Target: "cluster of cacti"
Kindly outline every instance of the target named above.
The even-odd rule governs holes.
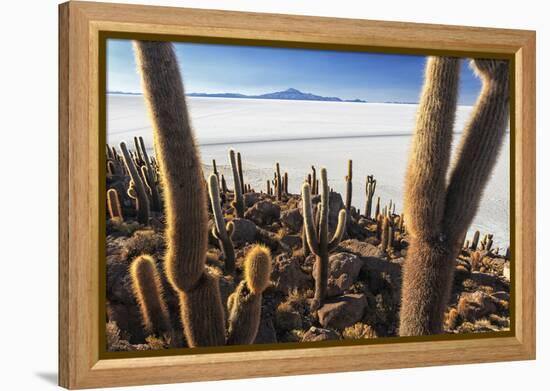
[[[376,188],[376,180],[375,180],[373,175],[368,175],[370,176],[367,176],[365,189],[366,195],[365,216],[366,217],[370,219],[371,218],[372,208],[372,202],[373,198]]]
[[[393,320],[392,332],[404,335],[417,335],[442,332],[454,262],[459,251],[465,269],[482,272],[484,267],[491,268],[491,259],[500,249],[493,250],[493,235],[485,235],[481,241],[479,232],[461,248],[494,156],[484,157],[488,142],[500,143],[499,133],[505,114],[490,85],[497,83],[492,76],[484,79],[484,97],[478,105],[461,148],[461,156],[454,168],[448,186],[446,182],[458,66],[456,59],[430,60],[414,140],[406,180],[405,214],[396,214],[396,203],[378,198],[373,206],[377,181],[370,175],[366,177],[364,215],[353,206],[353,161],[348,161],[344,200],[328,186],[327,169],[312,166],[299,194],[289,194],[289,176],[276,161],[274,173],[266,181],[266,194],[256,193],[252,183],[244,183],[242,153],[229,149],[229,157],[234,187],[230,190],[216,160],[212,159],[212,174],[205,179],[201,160],[194,139],[175,53],[170,42],[135,42],[135,51],[154,136],[155,156],[149,158],[142,137],[134,138],[135,151],[122,142],[119,150],[107,146],[108,200],[109,229],[124,229],[134,216],[147,230],[160,237],[161,249],[142,251],[123,256],[132,262],[129,271],[134,295],[146,335],[162,338],[165,346],[181,346],[185,343],[190,347],[249,344],[256,340],[263,312],[262,328],[270,317],[269,306],[284,296],[275,276],[273,290],[265,291],[270,285],[272,257],[277,273],[298,260],[296,275],[312,272],[314,279],[304,278],[300,311],[290,306],[290,316],[298,316],[303,327],[321,324],[328,295],[342,297],[363,288],[360,282],[338,293],[329,277],[330,253],[337,248],[348,257],[358,251],[376,251],[381,259],[388,260],[388,270],[402,264],[397,260],[406,255],[403,278],[401,318]],[[336,218],[336,211],[330,214],[329,205],[343,205]],[[482,61],[477,64],[491,74],[496,71]],[[132,202],[123,194],[126,187],[137,208],[134,215]],[[267,218],[272,207],[281,220]],[[303,226],[296,224],[301,203]],[[257,230],[244,241],[249,226]],[[169,312],[179,302],[179,316]],[[483,125],[489,129],[487,136],[478,130]],[[476,195],[466,194],[463,187],[475,190]],[[377,314],[367,321],[379,322]],[[342,253],[331,260],[338,264]],[[285,329],[289,336],[298,329]],[[494,124],[486,118],[497,116]],[[390,300],[380,293],[381,301]],[[369,279],[377,279],[369,270]],[[470,167],[464,160],[470,156]]]
[[[120,148],[122,152],[125,165],[131,179],[127,193],[129,197],[135,200],[138,222],[142,224],[147,224],[150,216],[150,207],[149,198],[141,175],[137,168],[134,160],[130,154],[124,142],[120,142]]]
[[[190,347],[222,345],[226,343],[252,343],[258,330],[261,307],[261,294],[269,283],[271,260],[270,252],[260,245],[249,251],[245,265],[246,277],[232,297],[229,310],[229,329],[226,336],[225,317],[217,278],[210,273],[205,265],[208,239],[206,197],[203,175],[188,117],[178,64],[171,43],[136,41],[135,48],[143,87],[153,129],[160,172],[163,178],[165,203],[167,251],[164,262],[167,279],[179,296],[181,318],[187,343]],[[153,328],[154,318],[164,323],[165,308],[162,303],[162,293],[152,258],[140,257],[134,261],[133,269],[136,275],[136,287],[147,327]],[[234,267],[234,255],[228,254],[234,250],[230,245],[231,223],[226,227],[221,211],[217,175],[211,175],[209,179],[210,196],[216,225],[214,229],[217,238],[221,240],[224,232],[228,241],[222,245],[226,259],[226,269],[231,272]],[[235,166],[235,155],[232,150],[230,154],[235,180],[235,193],[242,193],[239,176]],[[146,285],[152,287],[148,293],[156,297],[144,296],[141,287]]]
[[[449,177],[447,172],[449,164],[457,97],[460,59],[451,57],[430,57],[427,62],[425,82],[421,98],[405,181],[405,211],[408,231],[411,237],[403,272],[402,301],[400,316],[400,335],[424,335],[442,333],[444,314],[449,298],[454,272],[454,262],[463,243],[464,235],[477,210],[482,191],[493,167],[506,129],[509,106],[509,69],[507,61],[475,59],[472,64],[482,81],[482,89],[462,138],[457,157]]]
[[[315,277],[315,290],[313,302],[311,307],[313,311],[317,310],[324,302],[327,290],[328,274],[328,264],[329,252],[333,250],[341,241],[345,229],[347,212],[344,208],[340,211],[338,217],[338,223],[333,236],[329,241],[328,223],[329,203],[329,192],[326,168],[321,168],[321,197],[320,206],[318,206],[318,224],[314,222],[310,183],[305,182],[302,188],[302,196],[304,227],[307,244],[310,252],[316,255],[317,273]]]

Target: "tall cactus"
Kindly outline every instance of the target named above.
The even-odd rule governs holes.
[[[160,337],[171,337],[172,331],[168,310],[164,300],[164,296],[162,284],[154,259],[150,256],[146,255],[141,255],[134,260],[130,267],[130,273],[134,295],[139,306],[145,329],[150,334],[156,335]]]
[[[462,239],[476,212],[482,192],[497,158],[506,127],[509,107],[509,70],[507,61],[495,60],[473,60],[472,65],[482,80],[482,90],[465,131],[453,166],[448,185],[446,180],[449,163],[457,96],[460,64],[458,58],[442,57],[430,57],[427,62],[425,80],[410,153],[405,183],[405,213],[411,240],[403,270],[402,303],[400,318],[400,335],[405,336],[442,333],[444,314],[448,301],[454,273],[454,263],[462,244]]]
[[[333,236],[329,242],[328,235],[329,191],[327,177],[327,172],[325,168],[321,168],[320,172],[321,176],[321,200],[318,212],[319,216],[318,232],[314,221],[312,204],[311,199],[311,187],[308,183],[304,183],[302,190],[302,196],[304,224],[306,235],[307,243],[310,250],[316,256],[317,270],[315,278],[315,290],[314,299],[312,303],[312,311],[317,310],[323,303],[326,296],[328,280],[328,261],[329,253],[338,245],[342,238],[345,229],[347,212],[344,208],[340,211],[338,217],[338,224]]]
[[[227,344],[232,345],[253,343],[256,337],[259,326],[261,314],[262,295],[263,291],[267,288],[270,282],[271,264],[271,257],[270,250],[266,247],[262,245],[255,245],[248,253],[245,259],[244,266],[244,279],[239,285],[235,291],[228,299],[228,308],[229,312]]]
[[[232,169],[233,176],[234,182],[234,199],[231,204],[235,210],[238,217],[242,218],[244,217],[245,207],[243,193],[243,188],[241,182],[234,149],[229,149],[229,156]]]
[[[346,197],[345,206],[348,217],[349,218],[351,214],[352,194],[353,194],[352,181],[352,175],[353,171],[352,167],[352,160],[348,160],[348,173],[345,178],[346,182]]]
[[[314,195],[318,194],[317,182],[316,171],[315,166],[312,165],[311,167],[312,171],[311,179],[310,186],[311,184],[312,195]]]
[[[214,174],[210,175],[208,184],[210,200],[214,218],[215,225],[212,229],[212,233],[219,242],[224,255],[225,260],[224,269],[227,274],[232,274],[235,269],[235,254],[232,240],[231,239],[234,230],[234,226],[232,222],[230,222],[226,225],[221,206],[220,196],[218,184],[218,177]]]
[[[120,142],[120,147],[123,154],[123,158],[126,168],[129,173],[131,179],[130,186],[128,193],[130,197],[135,199],[138,222],[141,224],[147,224],[149,220],[150,207],[149,206],[149,199],[143,182],[134,161],[131,156],[124,142]]]
[[[276,197],[278,201],[281,201],[282,199],[283,187],[280,170],[280,165],[278,161],[276,164]]]
[[[246,186],[244,182],[244,177],[243,173],[242,162],[241,153],[239,152],[237,152],[237,161],[238,173],[241,186],[241,191],[243,194],[246,193]]]
[[[135,41],[134,46],[146,103],[153,128],[154,140],[160,172],[163,179],[163,185],[165,204],[167,252],[165,258],[165,271],[169,282],[179,295],[182,322],[186,339],[190,347],[223,345],[225,342],[224,313],[217,279],[208,273],[205,266],[208,239],[207,224],[208,216],[205,183],[199,158],[189,120],[180,72],[172,44],[167,42]]]

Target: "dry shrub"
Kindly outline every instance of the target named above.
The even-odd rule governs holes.
[[[373,328],[369,325],[364,323],[359,322],[348,327],[344,330],[342,334],[345,339],[360,339],[377,338],[377,335]]]

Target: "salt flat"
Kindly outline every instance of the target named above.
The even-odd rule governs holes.
[[[412,104],[356,103],[216,98],[190,97],[188,101],[190,114],[206,171],[211,170],[211,160],[215,159],[231,185],[228,167],[227,150],[232,147],[242,153],[246,181],[258,190],[265,189],[265,180],[272,177],[275,162],[280,161],[282,170],[289,173],[290,192],[297,192],[312,165],[327,168],[331,187],[343,194],[348,159],[354,159],[354,180],[353,205],[363,210],[365,201],[365,176],[372,174],[378,179],[376,193],[386,204],[391,198],[397,205],[397,213],[402,209],[403,185],[408,149],[411,138],[417,106]],[[506,247],[509,243],[509,180],[510,160],[509,137],[507,136],[492,177],[484,192],[480,207],[468,235],[477,229],[483,233],[494,233],[495,246]],[[152,134],[142,96],[122,95],[107,95],[107,142],[113,146],[124,140],[130,142],[134,136],[143,136],[147,145],[152,146]],[[455,131],[461,132],[472,107],[460,106],[457,111]],[[460,137],[457,133],[455,143]]]

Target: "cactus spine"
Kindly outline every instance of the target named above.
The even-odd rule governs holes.
[[[270,282],[271,266],[271,255],[269,249],[262,245],[256,245],[247,254],[244,264],[244,279],[239,285],[235,291],[228,300],[228,308],[229,312],[227,344],[229,345],[248,344],[253,343],[256,337],[259,326],[261,315],[262,293],[268,286]]]
[[[108,208],[109,214],[111,219],[117,219],[122,221],[123,217],[122,210],[117,190],[112,188],[107,191],[107,198]]]
[[[232,274],[235,269],[235,254],[233,244],[231,238],[234,228],[233,222],[226,223],[222,212],[218,182],[218,177],[214,174],[210,175],[208,184],[210,200],[213,213],[215,226],[212,229],[212,234],[219,242],[225,257],[224,271],[228,274]]]
[[[328,240],[328,233],[329,193],[326,168],[322,168],[320,172],[321,176],[321,199],[320,206],[318,210],[319,218],[318,230],[314,221],[310,187],[309,183],[304,183],[302,190],[302,196],[304,223],[307,242],[310,252],[316,255],[317,271],[315,278],[315,292],[312,307],[313,311],[317,310],[323,303],[326,296],[328,277],[328,262],[329,252],[335,248],[341,240],[345,229],[346,219],[347,214],[345,208],[339,212],[337,227],[331,240]]]
[[[149,220],[149,199],[144,185],[139,172],[124,142],[120,142],[120,147],[123,154],[123,158],[126,168],[129,173],[131,179],[130,188],[127,194],[136,201],[136,210],[139,224],[147,224]]]
[[[141,255],[134,260],[130,267],[130,273],[134,295],[138,303],[142,317],[145,329],[148,333],[156,335],[160,337],[171,337],[172,331],[168,311],[164,300],[164,296],[162,284],[154,259],[148,255]]]
[[[167,250],[165,258],[165,271],[169,282],[179,295],[182,322],[186,339],[190,347],[223,345],[225,342],[224,313],[217,279],[208,274],[205,268],[208,236],[207,227],[207,205],[205,185],[200,160],[195,145],[186,105],[181,77],[176,57],[171,42],[135,41],[134,45],[146,103],[152,124],[158,162],[163,182],[165,205]]]
[[[474,60],[473,64],[482,80],[482,89],[469,122],[462,137],[462,142],[447,185],[447,172],[449,163],[460,66],[458,58],[440,57],[430,57],[426,67],[426,78],[421,98],[405,182],[405,213],[411,240],[403,270],[402,303],[400,318],[400,336],[423,335],[441,333],[454,272],[454,262],[462,243],[462,239],[477,210],[482,190],[494,165],[504,135],[508,115],[509,97],[508,84],[509,72],[507,61],[493,60]]]
[[[237,217],[244,218],[244,206],[243,189],[240,178],[239,170],[237,164],[234,150],[230,148],[229,152],[229,156],[233,174],[234,184],[234,199],[231,205],[235,209]]]

